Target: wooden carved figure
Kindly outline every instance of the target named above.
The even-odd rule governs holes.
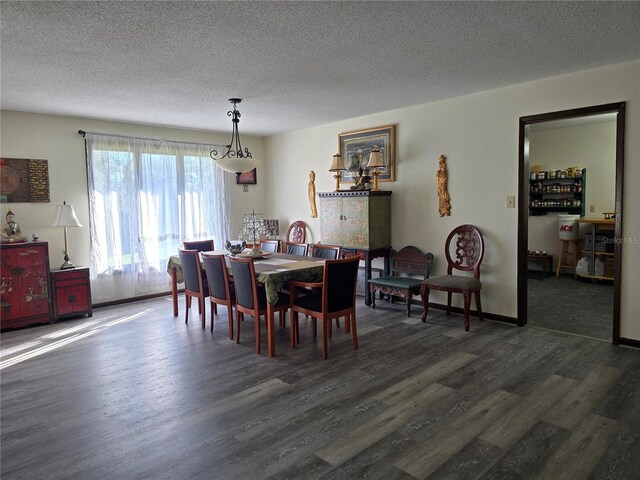
[[[312,169],[309,174],[308,193],[311,211],[311,218],[317,218],[318,214],[316,204],[316,195],[315,182],[314,184],[315,178],[315,173]]]
[[[437,173],[437,189],[439,200],[439,212],[440,216],[450,216],[450,199],[447,187],[448,177],[447,168],[445,162],[447,158],[443,155],[438,156],[439,166]]]

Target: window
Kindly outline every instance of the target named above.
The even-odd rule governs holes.
[[[90,211],[92,295],[95,302],[106,301],[167,291],[170,283],[166,268],[169,257],[176,254],[184,239],[213,238],[217,247],[228,237],[228,198],[225,172],[215,167],[208,153],[214,146],[86,133]]]

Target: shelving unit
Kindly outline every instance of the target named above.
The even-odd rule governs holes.
[[[545,215],[551,212],[559,212],[584,216],[585,212],[586,168],[581,170],[580,176],[568,177],[558,177],[550,178],[546,176],[543,178],[530,179],[529,204],[529,216],[536,216]]]
[[[595,275],[595,259],[600,256],[607,258],[614,258],[615,254],[602,249],[598,250],[596,238],[598,233],[605,231],[612,231],[615,226],[615,219],[586,219],[582,218],[577,220],[580,224],[590,225],[591,241],[591,248],[587,250],[583,250],[583,255],[588,255],[590,261],[588,274],[577,274],[578,277],[586,278],[596,280],[612,280],[614,279],[613,275],[606,275]]]

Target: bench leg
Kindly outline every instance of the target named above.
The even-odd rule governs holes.
[[[407,290],[404,294],[406,299],[407,315],[407,317],[410,317],[410,313],[411,303],[412,294],[408,291]]]

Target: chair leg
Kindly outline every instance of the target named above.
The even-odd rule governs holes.
[[[204,331],[206,327],[206,317],[205,298],[203,297],[199,297],[198,300],[199,310],[201,318],[201,327]]]
[[[371,305],[374,310],[376,307],[375,296],[376,298],[376,291],[375,287],[371,287],[370,289]]]
[[[241,323],[243,320],[244,315],[242,312],[238,311],[236,313],[236,343],[238,344],[240,343],[240,339]]]
[[[452,293],[451,292],[447,292],[447,307],[446,311],[447,315],[449,315],[451,311],[452,295]]]
[[[324,318],[320,321],[322,321],[323,335],[322,334],[323,340],[323,359],[328,359],[328,322],[332,321],[330,320]]]
[[[291,310],[290,329],[290,338],[291,348],[294,349],[296,345],[297,341],[298,329],[298,312]]]
[[[356,315],[355,311],[349,315],[350,319],[352,336],[354,348],[356,351],[358,348],[358,342],[356,326]]]
[[[481,306],[480,293],[480,291],[476,291],[475,294],[476,304],[476,308],[479,320],[483,320],[483,314]]]
[[[404,294],[406,301],[407,317],[410,317],[411,301],[412,295],[409,291],[405,291]]]
[[[261,345],[260,340],[260,318],[258,315],[258,318],[254,318],[255,324],[255,335],[256,353],[260,355],[260,349]],[[266,313],[265,315],[265,320],[266,318]]]
[[[215,307],[215,303],[211,300],[210,299],[211,318],[211,326],[210,330],[212,334],[214,331],[214,326],[215,316],[217,312],[217,310]]]
[[[425,283],[421,287],[420,292],[421,300],[422,298],[423,307],[422,322],[426,324],[426,319],[428,314],[429,302],[428,303],[429,298],[430,290]]]
[[[464,325],[465,331],[469,331],[470,327],[469,318],[469,311],[471,298],[471,294],[469,291],[465,290],[463,293],[464,309]]]
[[[345,333],[350,333],[351,331],[351,325],[350,318],[347,314],[347,316],[345,316]]]
[[[190,302],[190,298],[189,296],[185,294],[185,300],[186,305],[185,314],[185,323],[188,323],[189,318]]]

